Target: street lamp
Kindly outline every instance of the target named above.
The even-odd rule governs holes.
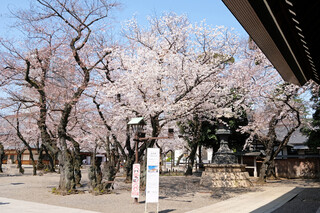
[[[146,124],[143,117],[135,117],[137,118],[132,118],[128,123],[132,130],[135,134],[134,141],[136,142],[135,145],[135,163],[138,163],[138,146],[139,138],[144,135],[142,131],[143,131],[143,129]]]
[[[132,118],[128,123],[128,124],[131,128],[133,132],[137,134],[138,133],[142,132],[143,130],[143,128],[146,124],[146,122],[145,122],[143,117],[135,117],[137,118]]]

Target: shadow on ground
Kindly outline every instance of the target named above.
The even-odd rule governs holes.
[[[175,211],[177,209],[169,209],[165,210],[159,211],[159,213],[167,213]]]
[[[11,183],[11,185],[21,185],[26,183]]]
[[[320,207],[320,188],[305,188],[299,193],[289,201],[279,208],[272,212],[273,213],[302,213],[300,212],[307,213],[315,213]]]
[[[7,205],[11,203],[8,202],[0,202],[0,205]]]
[[[173,177],[160,178],[160,195],[172,199],[175,197],[179,197],[188,195],[193,197],[195,193],[206,193],[210,194],[212,198],[216,199],[220,199],[224,200],[235,196],[239,194],[256,191],[260,191],[262,190],[256,187],[242,188],[217,188],[207,187],[200,185],[200,177],[190,176],[171,176]],[[184,202],[189,202],[188,200]]]

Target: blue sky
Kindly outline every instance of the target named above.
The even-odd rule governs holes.
[[[213,26],[220,25],[226,26],[230,28],[234,28],[236,32],[240,34],[241,37],[247,37],[248,35],[226,7],[221,0],[118,0],[122,5],[120,10],[112,14],[116,19],[116,21],[120,23],[131,18],[135,14],[140,24],[146,24],[146,17],[155,14],[160,15],[164,12],[174,12],[178,14],[183,14],[187,15],[192,23],[201,21],[205,18],[207,23]],[[29,4],[29,0],[0,0],[0,36],[4,36],[9,30],[8,25],[12,24],[12,18],[9,18],[9,9],[28,8]]]

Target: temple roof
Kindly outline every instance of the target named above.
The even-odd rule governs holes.
[[[280,74],[284,80],[301,86],[311,79],[320,84],[320,75],[319,71],[320,63],[320,54],[319,50],[320,46],[319,34],[320,30],[320,1],[283,0],[222,0],[225,4],[274,66]]]

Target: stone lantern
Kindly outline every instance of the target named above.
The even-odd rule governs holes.
[[[246,187],[253,186],[249,179],[249,174],[245,170],[245,165],[239,164],[237,163],[237,159],[233,152],[229,149],[228,144],[228,138],[231,133],[229,129],[226,124],[220,121],[216,134],[220,141],[220,146],[213,159],[213,163],[204,165],[205,170],[202,174],[200,184],[204,186],[217,187]],[[231,109],[224,109],[223,113],[217,116],[219,119],[224,118],[232,118]]]
[[[217,130],[216,133],[220,141],[220,146],[213,159],[213,164],[235,164],[237,163],[237,159],[232,150],[229,149],[228,144],[228,140],[229,136],[231,133],[229,129],[224,123],[220,122]]]

